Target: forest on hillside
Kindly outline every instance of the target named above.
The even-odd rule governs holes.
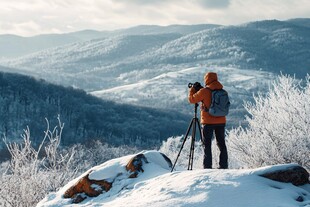
[[[60,116],[61,121],[65,124],[64,137],[61,144],[65,146],[77,143],[86,143],[92,140],[99,140],[105,143],[116,145],[152,146],[160,144],[160,142],[170,136],[180,135],[186,130],[188,121],[190,117],[178,113],[152,109],[144,107],[137,107],[103,100],[90,95],[84,91],[70,87],[66,87],[51,84],[45,81],[21,75],[0,72],[0,133],[5,136],[9,141],[18,140],[23,131],[28,126],[31,131],[31,135],[33,143],[39,143],[45,129],[45,119],[49,120],[51,127],[57,124],[57,117]]]

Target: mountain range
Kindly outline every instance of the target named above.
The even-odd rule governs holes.
[[[179,26],[162,27],[150,26],[142,26],[109,33],[104,33],[104,37],[99,38],[95,35],[87,35],[96,38],[91,40],[81,41],[56,47],[16,58],[2,60],[0,64],[8,67],[21,69],[30,75],[37,75],[49,81],[64,85],[72,85],[90,91],[105,89],[155,77],[164,73],[198,65],[216,66],[225,67],[229,66],[244,69],[264,70],[278,74],[282,72],[300,77],[304,77],[309,70],[310,61],[309,52],[310,38],[309,19],[284,21],[270,20],[255,22],[234,26],[203,25]]]
[[[253,94],[266,93],[272,82],[280,72],[302,78],[310,71],[310,19],[294,19],[285,21],[270,20],[251,22],[245,24],[232,26],[210,25],[173,25],[164,27],[155,25],[151,26],[144,25],[131,28],[113,31],[98,31],[88,30],[65,34],[41,35],[33,37],[19,37],[8,35],[0,35],[0,42],[1,54],[0,71],[22,74],[45,80],[51,83],[81,89],[104,100],[162,110],[167,110],[172,113],[183,114],[187,117],[193,113],[193,106],[187,102],[187,83],[199,81],[203,84],[203,77],[206,72],[213,71],[219,73],[219,79],[230,94],[232,105],[231,112],[228,118],[229,127],[234,126],[245,125],[244,117],[245,113],[243,102],[253,100]]]
[[[106,38],[110,36],[127,35],[150,34],[174,33],[183,34],[187,34],[209,28],[216,27],[219,25],[204,24],[199,25],[182,25],[162,26],[150,25],[138,26],[126,29],[122,29],[114,31],[106,31],[86,30],[62,34],[46,34],[29,37],[24,37],[10,34],[0,35],[0,58],[13,58],[51,48],[58,46],[91,40],[94,39]]]

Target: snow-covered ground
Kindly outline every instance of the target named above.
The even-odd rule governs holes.
[[[154,151],[148,151],[143,153],[149,162],[143,165],[144,172],[139,174],[137,178],[128,178],[128,173],[124,167],[133,155],[112,160],[95,167],[71,182],[55,193],[51,193],[36,206],[39,207],[83,206],[92,207],[107,206],[120,207],[143,207],[147,206],[162,207],[176,206],[189,207],[206,207],[273,207],[277,206],[286,207],[310,207],[310,184],[301,187],[297,187],[291,184],[277,182],[258,176],[264,173],[288,167],[290,165],[282,165],[266,167],[252,170],[219,170],[215,169],[209,170],[196,170],[188,171],[180,169],[171,173],[168,164],[158,152]],[[79,204],[72,204],[70,199],[63,199],[62,194],[81,177],[90,172],[89,178],[94,179],[110,179],[114,180],[113,185],[109,192],[105,193],[93,198],[88,198]],[[297,201],[299,196],[304,201]]]

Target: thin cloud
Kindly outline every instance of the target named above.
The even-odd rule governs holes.
[[[131,4],[133,3],[139,5],[153,5],[164,4],[169,2],[169,0],[127,0],[127,1],[125,0],[123,1],[119,1],[122,2],[123,2],[127,4]]]
[[[198,3],[206,8],[215,9],[220,9],[229,7],[230,3],[230,0],[198,0]]]
[[[187,24],[212,23],[226,25],[238,24],[251,21],[266,19],[278,19],[282,20],[300,17],[310,18],[310,0],[262,0],[258,1],[250,0],[103,0],[51,0],[47,1],[37,0],[11,0],[9,1],[0,1],[0,34],[9,33],[28,36],[43,33],[49,33],[54,31],[69,32],[86,29],[107,30],[111,30],[145,24],[154,25]]]

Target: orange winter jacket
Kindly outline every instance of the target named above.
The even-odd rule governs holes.
[[[212,116],[207,112],[203,109],[206,108],[210,108],[212,95],[211,91],[212,90],[221,89],[223,88],[223,85],[218,81],[217,74],[212,72],[210,72],[206,74],[204,78],[206,87],[207,88],[205,88],[200,89],[197,93],[193,86],[190,90],[188,98],[189,102],[193,104],[201,102],[201,124],[225,124],[226,122],[226,118],[225,116],[221,117],[216,117]],[[210,90],[208,88],[212,89]]]

